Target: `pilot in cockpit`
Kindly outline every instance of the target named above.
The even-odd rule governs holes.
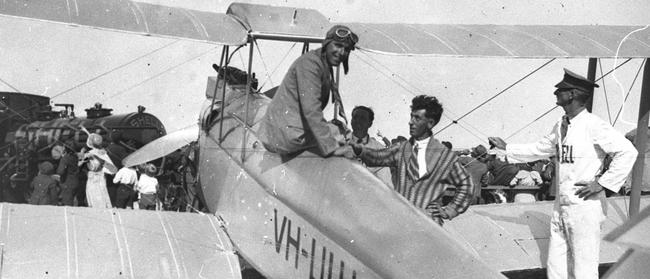
[[[268,151],[285,155],[297,154],[303,151],[308,150],[324,157],[331,156],[352,156],[351,148],[344,145],[344,141],[335,139],[336,130],[324,118],[323,111],[330,99],[330,91],[332,101],[339,108],[339,112],[344,116],[344,112],[341,99],[333,75],[333,68],[343,64],[344,73],[348,73],[348,57],[358,41],[358,36],[347,27],[340,25],[335,25],[327,33],[325,39],[322,43],[322,47],[305,53],[293,62],[268,107],[266,114],[262,119],[257,135]]]

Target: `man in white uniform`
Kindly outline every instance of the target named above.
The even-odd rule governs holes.
[[[550,228],[550,239],[547,266],[547,278],[598,278],[598,272],[600,245],[600,225],[604,219],[605,199],[605,188],[617,193],[632,168],[637,156],[637,151],[629,141],[609,124],[586,110],[585,104],[592,96],[593,88],[599,86],[585,78],[565,69],[564,79],[554,86],[558,89],[554,92],[558,106],[562,106],[566,114],[559,120],[550,133],[538,142],[530,144],[507,144],[500,138],[489,137],[490,144],[497,148],[504,150],[510,161],[531,161],[548,158],[553,156],[559,160],[556,164],[556,179],[558,186]],[[612,159],[608,169],[604,171],[603,160],[608,153]]]

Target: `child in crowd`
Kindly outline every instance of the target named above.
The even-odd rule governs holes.
[[[136,185],[136,189],[139,193],[140,198],[139,205],[140,209],[155,210],[158,202],[157,194],[158,190],[158,181],[155,177],[157,169],[153,164],[149,163],[144,166],[144,173],[140,177]]]

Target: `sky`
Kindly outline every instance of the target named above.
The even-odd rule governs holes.
[[[78,113],[98,101],[120,113],[136,111],[138,105],[144,105],[148,111],[161,119],[169,132],[195,124],[203,101],[207,76],[215,74],[210,65],[219,61],[220,47],[211,44],[150,37],[10,17],[0,16],[0,90],[24,92],[51,96],[54,103],[74,103]],[[586,76],[587,59],[558,59],[519,84],[482,106],[478,106],[547,61],[535,59],[420,57],[391,56],[354,51],[350,59],[350,73],[341,80],[341,91],[348,114],[355,105],[368,105],[376,111],[375,123],[370,131],[374,136],[379,130],[389,138],[408,134],[409,101],[417,94],[434,95],[440,99],[445,109],[443,120],[434,130],[440,140],[451,141],[457,149],[486,143],[488,136],[502,136],[512,142],[533,141],[549,131],[554,122],[562,113],[557,109],[535,121],[543,113],[554,107],[553,85],[561,79],[565,67]],[[333,22],[389,22],[457,24],[555,24],[648,25],[650,21],[646,11],[650,10],[650,1],[467,1],[424,0],[410,1],[358,1],[345,0],[323,1],[242,1],[254,3],[317,9]],[[255,54],[254,69],[264,88],[278,85],[291,62],[300,55],[300,47],[285,43],[262,43]],[[621,86],[611,77],[606,78],[594,102],[594,112],[605,119],[613,121],[642,62],[636,58],[615,72]],[[632,129],[637,120],[640,85],[638,80],[631,88],[631,93],[615,126],[622,132]],[[167,1],[143,1],[144,2],[215,12],[224,12],[232,1]],[[241,51],[233,57],[234,65],[244,69],[248,51]],[[621,61],[602,60],[602,71],[606,72]],[[458,123],[442,130],[452,120],[472,111]],[[326,110],[326,116],[332,116],[331,110]]]

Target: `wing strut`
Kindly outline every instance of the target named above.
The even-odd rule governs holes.
[[[229,57],[228,59],[229,51],[229,46],[224,46],[225,50],[223,51],[221,60],[222,67],[220,67],[219,71],[223,70],[222,93],[222,99],[221,97],[222,106],[220,114],[221,114],[219,133],[219,143],[221,143],[223,139],[223,135],[222,133],[223,127],[224,111],[225,104],[224,106],[225,97],[226,85],[227,69],[229,62]],[[215,94],[218,89],[219,79],[219,72],[217,78],[217,82],[215,86]],[[213,98],[213,102],[217,99]],[[216,97],[216,93],[215,96]]]
[[[596,68],[598,63],[598,59],[591,57],[593,58],[589,58],[588,67],[588,72],[587,79],[591,81],[595,81],[596,79]],[[587,101],[586,106],[588,112],[592,112],[593,102],[593,97],[591,98]],[[593,95],[593,93],[594,89],[592,89],[590,93]]]
[[[213,94],[212,95],[212,99],[210,109],[210,113],[214,112],[213,111],[216,100],[216,96],[218,88],[219,78],[219,73],[220,69],[222,69],[224,61],[224,57],[226,57],[227,56],[228,46],[224,46],[223,48],[222,46],[222,52],[219,64],[219,68],[217,71],[217,79]],[[210,128],[210,126],[209,126],[205,128]],[[225,74],[224,76],[224,81],[225,79]]]
[[[637,159],[634,165],[632,173],[631,193],[629,213],[630,217],[633,217],[639,213],[640,203],[641,187],[645,165],[645,157],[647,150],[648,128],[650,112],[650,64],[648,63],[650,58],[646,58],[646,62],[644,68],[644,72],[641,91],[641,95],[639,111],[639,116],[637,126],[637,130],[635,138],[635,145],[638,151]]]
[[[243,133],[242,150],[241,155],[241,159],[242,165],[245,161],[246,148],[248,127],[249,107],[249,97],[251,89],[252,75],[252,66],[253,58],[254,52],[253,54],[255,39],[251,38],[249,45],[249,57],[247,73],[246,94],[246,102],[244,120]]]

